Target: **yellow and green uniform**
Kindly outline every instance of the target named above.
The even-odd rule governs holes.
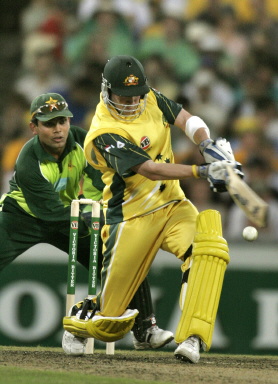
[[[102,100],[99,103],[84,145],[85,156],[90,164],[103,173],[102,179],[105,185],[103,194],[106,223],[102,230],[102,236],[105,248],[104,257],[103,282],[100,304],[101,313],[105,316],[121,316],[140,284],[144,279],[157,252],[160,248],[172,253],[182,260],[186,252],[193,242],[195,232],[196,218],[198,214],[197,210],[186,198],[177,180],[153,181],[133,172],[131,168],[150,159],[158,163],[174,163],[174,158],[171,145],[171,138],[170,125],[174,123],[177,116],[181,110],[182,106],[170,100],[158,92],[152,89],[148,95],[145,111],[138,118],[131,122],[117,120],[110,114]]]
[[[107,224],[111,224],[123,221],[149,213],[174,201],[179,201],[185,198],[178,180],[152,181],[131,171],[130,168],[151,159],[158,163],[173,163],[174,159],[171,142],[170,124],[174,123],[176,117],[181,110],[181,106],[166,98],[159,93],[152,91],[148,94],[147,105],[145,112],[131,124],[123,121],[115,121],[111,116],[104,103],[101,101],[92,122],[91,128],[86,138],[84,148],[86,158],[91,165],[103,173],[103,181],[105,185],[103,195]]]
[[[28,141],[23,147],[16,161],[14,174],[10,182],[10,191],[2,196],[1,200],[0,225],[1,232],[0,247],[0,270],[22,253],[34,245],[40,243],[49,243],[68,253],[69,237],[70,207],[72,199],[78,199],[80,180],[84,177],[83,192],[87,197],[97,200],[101,198],[103,185],[100,172],[91,167],[86,161],[83,150],[84,140],[87,132],[79,127],[71,126],[65,149],[59,161],[44,150],[37,136]],[[87,266],[89,245],[88,229],[85,225],[81,228],[79,260],[83,265]]]

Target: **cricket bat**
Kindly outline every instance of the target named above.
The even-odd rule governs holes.
[[[231,167],[227,166],[228,177],[226,182],[226,186],[229,193],[231,197],[238,206],[240,208],[243,210],[250,221],[255,224],[259,227],[266,227],[267,223],[268,204],[251,189],[234,171]]]

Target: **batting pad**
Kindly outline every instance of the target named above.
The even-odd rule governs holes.
[[[226,267],[230,260],[228,252],[228,248],[226,240],[222,236],[221,216],[219,212],[215,210],[205,210],[198,215],[197,220],[196,234],[194,239],[192,257],[193,262],[190,270],[186,295],[181,317],[176,331],[175,340],[178,344],[182,342],[192,335],[196,335],[200,337],[203,342],[203,347],[207,352],[211,347],[213,331],[221,293]]]
[[[75,316],[67,316],[63,318],[63,328],[78,337],[85,338],[94,338],[106,342],[113,342],[122,339],[132,328],[134,324],[136,317],[139,313],[137,309],[132,310],[128,308],[121,317],[106,317],[96,314],[92,319],[86,320],[79,319]]]

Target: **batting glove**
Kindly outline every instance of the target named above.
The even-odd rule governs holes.
[[[215,141],[211,139],[208,139],[201,142],[198,147],[206,162],[207,163],[211,163],[217,161],[226,160],[235,161],[233,151],[230,144],[226,139],[222,138],[219,138],[215,140]]]
[[[227,191],[226,185],[226,181],[228,176],[227,169],[227,165],[233,168],[235,173],[239,175],[243,179],[243,173],[241,170],[241,164],[235,161],[224,160],[222,161],[216,161],[210,164],[202,165],[198,167],[198,174],[200,178],[207,179],[210,185],[211,190],[214,192],[223,192]]]

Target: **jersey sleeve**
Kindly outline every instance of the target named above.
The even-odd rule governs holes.
[[[83,177],[81,183],[81,194],[86,198],[99,201],[102,197],[102,193],[104,186],[104,184],[101,178],[102,173],[94,168],[89,164],[83,169]],[[75,126],[71,126],[72,131],[75,139],[83,148],[84,146],[84,142],[87,132],[87,131],[82,128]]]
[[[154,92],[157,102],[159,108],[163,113],[168,123],[173,125],[176,119],[182,108],[182,105],[177,103],[173,100],[169,99],[158,91],[152,88],[153,93]]]
[[[120,176],[124,177],[128,177],[134,175],[134,172],[130,169],[134,166],[142,163],[146,161],[151,159],[149,155],[145,153],[142,149],[125,138],[119,135],[115,134],[103,134],[94,139],[94,143],[107,163],[107,166],[114,169]]]
[[[64,207],[58,192],[55,191],[53,185],[44,178],[39,169],[38,165],[34,163],[32,167],[29,166],[27,171],[26,165],[18,166],[15,175],[15,180],[17,185],[21,190],[24,196],[26,205],[28,206],[33,215],[42,220],[49,221],[58,221],[69,220],[70,207]]]
[[[102,180],[101,178],[102,174],[99,170],[97,170],[90,165],[88,164],[84,171],[83,179],[82,184],[82,194],[86,198],[87,198],[98,201],[102,198],[102,192],[105,185]]]

